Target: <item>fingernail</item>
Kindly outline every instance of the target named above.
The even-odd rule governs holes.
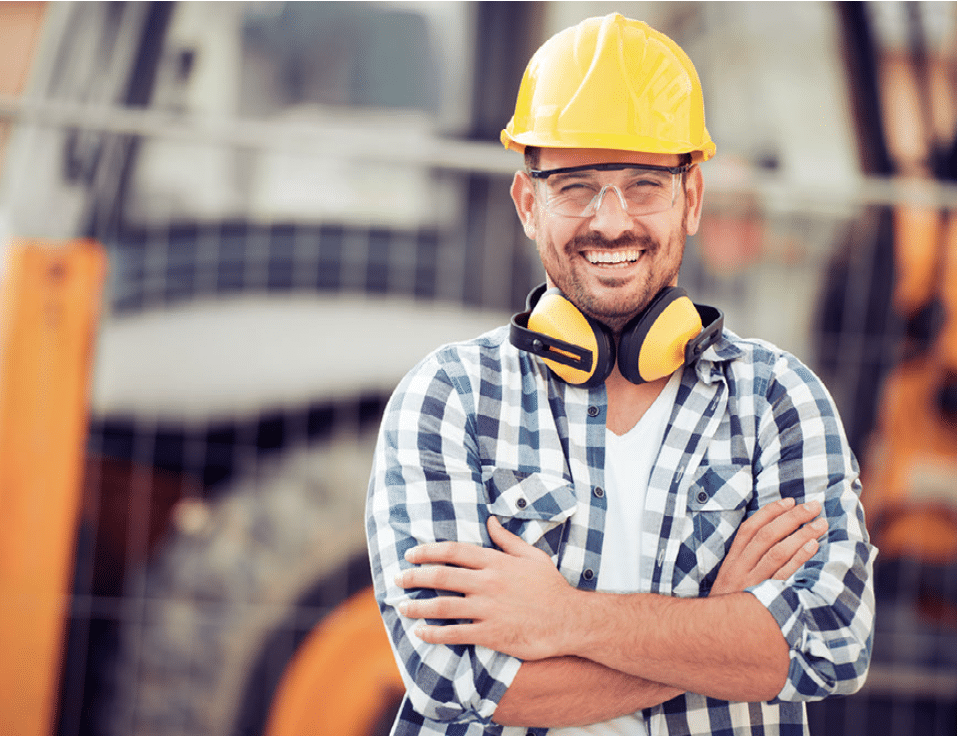
[[[403,601],[398,604],[397,608],[399,613],[403,616],[407,616],[408,611],[410,606],[408,601]]]
[[[813,529],[818,532],[822,532],[828,529],[828,521],[823,517],[814,521],[811,525]]]
[[[782,507],[789,508],[795,504],[794,499],[790,497],[780,499],[779,503]]]
[[[815,501],[810,501],[804,504],[805,509],[811,512],[819,511],[820,507],[819,502]]]
[[[804,546],[805,551],[809,552],[813,552],[817,550],[818,546],[817,541],[813,540],[809,540]]]

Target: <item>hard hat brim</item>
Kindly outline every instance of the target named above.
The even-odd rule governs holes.
[[[583,133],[566,133],[563,139],[542,137],[530,132],[514,136],[509,131],[511,122],[501,133],[500,140],[506,149],[523,153],[528,146],[547,148],[609,149],[658,154],[691,154],[693,164],[707,161],[715,155],[716,149],[714,142],[710,140],[687,144],[678,142],[668,143],[656,139],[633,135],[615,136],[608,134],[601,136]]]

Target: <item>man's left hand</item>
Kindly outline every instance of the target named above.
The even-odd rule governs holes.
[[[406,554],[407,561],[419,566],[403,571],[396,582],[402,588],[425,588],[460,593],[463,597],[448,596],[406,601],[399,605],[398,612],[409,618],[434,619],[466,619],[472,622],[441,626],[421,625],[414,632],[424,641],[437,644],[468,644],[484,646],[526,660],[538,660],[563,654],[564,644],[560,641],[570,624],[564,620],[571,609],[565,602],[579,592],[565,580],[548,555],[509,532],[493,516],[488,519],[487,530],[499,550],[454,542],[432,543],[413,548]]]

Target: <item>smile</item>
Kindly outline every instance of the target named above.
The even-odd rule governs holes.
[[[612,264],[636,262],[640,256],[641,251],[637,250],[632,250],[610,251],[586,251],[582,254],[592,264],[605,263]]]

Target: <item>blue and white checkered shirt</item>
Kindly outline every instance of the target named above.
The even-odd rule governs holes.
[[[405,591],[394,585],[407,549],[426,542],[454,540],[491,546],[484,522],[493,513],[512,531],[549,553],[570,585],[594,590],[603,550],[606,390],[571,388],[553,376],[540,360],[511,346],[505,327],[475,339],[439,349],[414,368],[399,385],[385,412],[368,494],[367,529],[375,592],[407,691],[394,732],[397,736],[436,734],[545,734],[547,730],[497,726],[491,719],[522,661],[484,647],[429,645],[410,633],[416,622],[398,615],[396,606],[407,597],[435,595],[432,591]],[[868,540],[859,499],[858,470],[833,403],[820,381],[794,357],[762,341],[743,340],[728,331],[695,365],[685,369],[666,434],[649,481],[642,524],[642,576],[649,592],[682,597],[706,596],[740,522],[764,505],[782,497],[821,502],[830,527],[815,556],[787,581],[768,580],[749,589],[776,619],[790,647],[789,676],[777,699],[769,703],[727,702],[690,692],[639,713],[651,735],[807,734],[804,701],[854,692],[866,679],[875,613],[870,567],[876,552]]]

